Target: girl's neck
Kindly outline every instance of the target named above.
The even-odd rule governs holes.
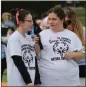
[[[64,30],[63,26],[59,26],[54,29],[51,30],[55,32],[60,32]]]
[[[23,28],[22,27],[18,27],[17,30],[24,38],[25,36],[25,32]]]

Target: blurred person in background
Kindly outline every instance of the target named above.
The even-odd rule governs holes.
[[[7,44],[7,42],[9,38],[11,35],[15,30],[13,27],[9,27],[8,26],[6,35],[2,36],[4,35],[1,36],[1,41],[6,44]],[[3,29],[2,31],[4,31]],[[5,32],[6,32],[6,31],[5,30]]]
[[[8,28],[7,35],[5,36],[1,36],[1,80],[2,82],[2,77],[5,70],[6,69],[7,69],[6,56],[7,50],[6,52],[7,46],[7,42],[10,36],[14,31],[14,28],[10,27],[12,28]]]
[[[2,18],[1,27],[6,27],[4,28],[13,27],[15,30],[15,25],[12,19],[12,15],[8,12],[4,12],[2,15]]]
[[[48,23],[48,17],[45,17],[41,22],[40,26],[42,30],[49,29],[50,27]]]
[[[86,50],[86,44],[85,35],[86,31],[84,26],[83,28],[83,25],[82,25],[78,16],[75,12],[76,11],[71,10],[73,9],[68,8],[64,9],[66,17],[65,18],[65,23],[64,21],[65,25],[64,27],[70,30],[75,33],[76,33],[80,40],[81,40],[82,44],[85,48]],[[85,77],[85,70],[86,64],[85,57],[80,60],[76,62],[79,64],[80,73],[80,77]]]
[[[48,23],[48,19],[47,12],[44,12],[41,16],[41,21],[40,28],[43,30],[51,28],[50,27]]]
[[[36,19],[36,25],[37,23],[39,27],[40,25],[42,20],[40,19]]]

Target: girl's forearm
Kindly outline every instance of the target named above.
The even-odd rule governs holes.
[[[83,58],[84,58],[85,54],[86,53],[80,52],[73,52],[73,59],[75,60],[79,60]]]
[[[36,55],[38,55],[40,51],[40,48],[38,43],[35,44],[35,49]]]

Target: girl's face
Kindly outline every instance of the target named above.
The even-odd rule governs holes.
[[[67,25],[67,29],[71,30],[72,31],[73,30],[72,23]],[[66,15],[65,20],[65,21],[69,21],[70,20],[71,21]]]
[[[32,30],[33,24],[32,15],[30,14],[28,14],[25,18],[23,23],[23,27],[25,30],[26,31],[31,31]]]
[[[49,13],[48,16],[48,23],[52,29],[57,29],[57,27],[61,25],[62,23],[63,25],[63,21],[61,20],[60,19],[56,14],[52,12],[53,13]]]

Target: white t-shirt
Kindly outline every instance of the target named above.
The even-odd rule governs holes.
[[[30,68],[33,67],[31,68],[35,67],[35,57],[36,55],[34,49],[34,43],[29,35],[26,35],[25,39],[18,31],[15,31],[11,36],[8,41],[7,48],[7,72],[8,86],[25,86],[26,85],[19,71],[15,65],[11,57],[14,55],[17,55],[22,56],[22,60],[24,61],[25,66],[26,66],[31,78],[33,84],[34,84],[35,72],[34,68],[32,71]]]
[[[60,32],[56,32],[56,33],[51,30],[52,29],[48,29],[43,31],[40,33],[40,38],[43,46],[43,50],[41,50],[38,62],[39,69],[41,82],[42,82],[42,86],[76,86],[80,85],[79,78],[79,70],[78,65],[75,61],[71,59],[72,60],[65,60],[64,57],[64,53],[68,51],[77,51],[75,50],[79,51],[83,49],[82,43],[81,42],[76,34],[66,29],[65,30]]]

